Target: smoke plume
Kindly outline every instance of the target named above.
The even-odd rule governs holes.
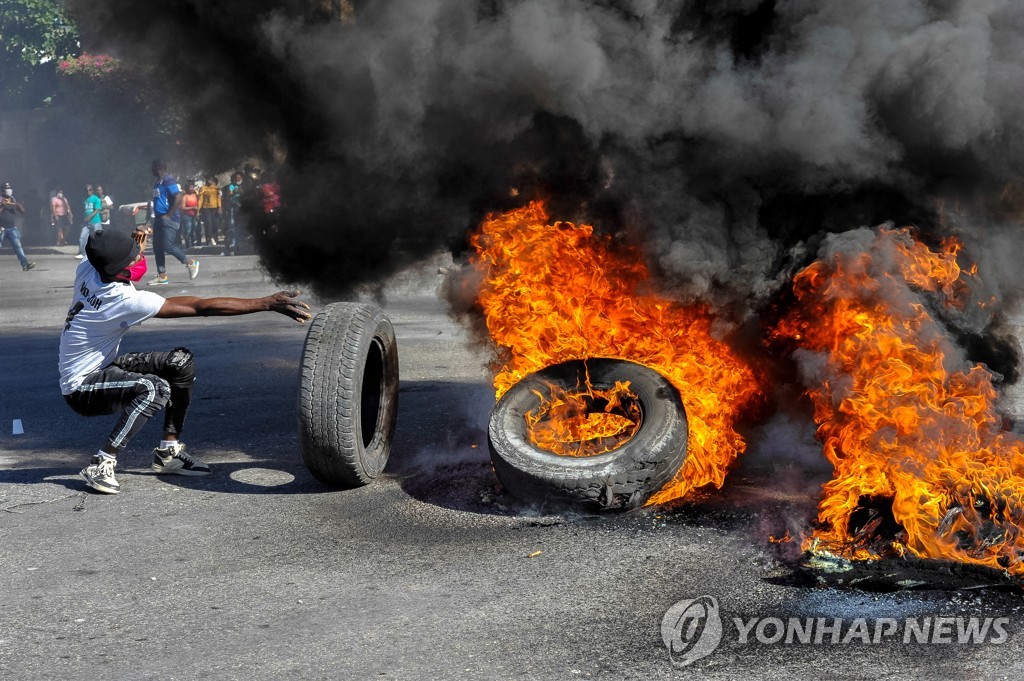
[[[249,156],[278,161],[285,209],[275,230],[256,228],[263,261],[272,272],[332,296],[443,246],[459,251],[466,233],[484,214],[545,196],[554,215],[625,235],[644,245],[650,264],[677,297],[731,307],[741,317],[757,310],[819,246],[824,234],[892,221],[937,233],[960,233],[994,293],[1011,297],[1021,290],[1012,260],[1021,251],[1021,199],[1011,188],[1024,177],[1024,4],[1011,0],[726,0],[704,3],[645,0],[332,0],[229,0],[225,2],[113,0],[102,3],[68,0],[91,42],[122,57],[154,64],[170,101],[185,102],[189,132],[215,170]]]

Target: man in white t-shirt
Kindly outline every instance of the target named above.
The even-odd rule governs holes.
[[[206,475],[210,467],[187,453],[185,445],[179,441],[191,395],[195,373],[192,353],[184,347],[165,352],[117,354],[121,339],[129,329],[151,318],[242,315],[265,311],[278,312],[301,323],[311,318],[308,305],[295,299],[299,292],[284,291],[262,298],[202,298],[187,296],[165,298],[153,292],[137,290],[134,285],[145,274],[146,264],[143,252],[147,231],[137,231],[133,236],[114,228],[93,233],[86,246],[87,257],[77,269],[72,300],[61,335],[59,363],[61,391],[69,405],[79,414],[91,416],[122,413],[106,443],[80,473],[89,487],[111,495],[121,491],[114,475],[116,457],[150,418],[166,406],[162,439],[151,466],[155,472],[188,475]]]
[[[96,186],[96,195],[99,197],[102,204],[102,208],[100,213],[101,225],[103,229],[110,227],[114,202],[110,196],[106,194],[104,187],[101,185]]]

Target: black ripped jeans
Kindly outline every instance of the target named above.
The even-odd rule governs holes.
[[[165,406],[164,433],[180,435],[191,399],[195,371],[192,353],[183,347],[168,352],[129,353],[117,357],[110,365],[90,374],[78,389],[64,397],[72,409],[83,416],[96,416],[122,412],[121,416],[108,439],[110,447],[119,452],[124,448],[147,421]]]

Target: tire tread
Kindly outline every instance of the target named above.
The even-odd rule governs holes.
[[[397,407],[398,380],[397,369],[397,349],[392,325],[379,307],[370,304],[341,302],[327,305],[312,320],[303,349],[298,400],[298,416],[302,455],[305,465],[316,478],[328,484],[350,487],[368,484],[379,475],[389,453]],[[390,400],[382,409],[385,416],[374,437],[382,437],[375,457],[363,447],[358,419],[366,348],[375,340],[382,345],[385,356],[383,400]]]

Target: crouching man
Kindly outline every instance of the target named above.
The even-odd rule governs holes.
[[[241,315],[267,311],[278,312],[300,323],[310,319],[309,306],[295,299],[299,292],[282,291],[263,298],[203,298],[183,296],[165,298],[151,291],[140,291],[133,286],[146,274],[145,232],[126,233],[116,230],[105,230],[90,236],[86,248],[87,258],[77,268],[72,303],[65,320],[60,343],[59,363],[61,392],[73,410],[87,417],[122,412],[106,443],[80,473],[88,486],[102,493],[115,494],[121,490],[114,474],[117,454],[124,449],[147,420],[166,407],[162,440],[155,450],[151,469],[162,474],[206,475],[210,467],[187,452],[180,438],[190,400],[195,373],[192,353],[183,347],[163,352],[117,354],[121,339],[129,328],[153,317],[164,318]]]

